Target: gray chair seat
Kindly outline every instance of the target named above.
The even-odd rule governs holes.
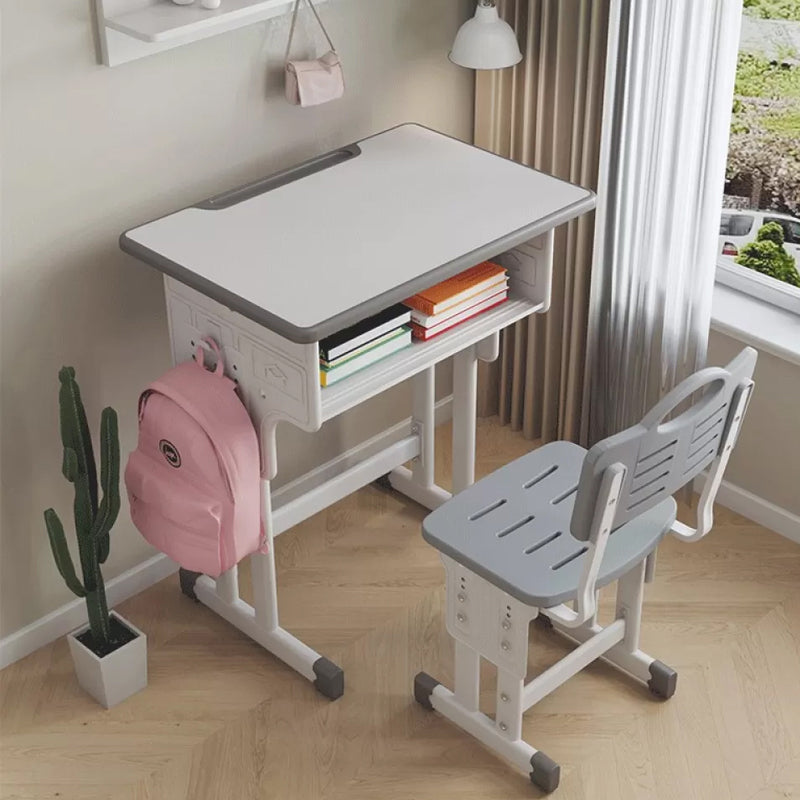
[[[555,442],[534,451],[501,468],[460,493],[426,517],[423,523],[423,537],[428,543],[522,602],[535,607],[547,608],[575,598],[589,544],[572,537],[570,523],[582,466],[586,450],[569,442]],[[651,509],[613,531],[610,535],[597,582],[598,587],[617,579],[653,551],[675,520],[676,504],[670,496]]]

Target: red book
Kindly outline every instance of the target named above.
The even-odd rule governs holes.
[[[463,322],[499,305],[507,300],[507,291],[500,295],[496,295],[467,309],[461,313],[447,319],[439,325],[430,328],[426,328],[412,321],[410,324],[414,338],[423,341],[427,341],[436,336],[454,327]]]

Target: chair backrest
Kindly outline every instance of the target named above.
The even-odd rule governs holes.
[[[757,352],[748,346],[725,368],[707,368],[688,377],[670,392],[636,425],[595,444],[585,456],[570,529],[577,539],[590,539],[601,484],[605,470],[613,464],[621,464],[625,471],[611,526],[613,530],[650,509],[691,481],[720,455],[723,448],[732,448],[744,408],[740,400],[749,400]],[[701,392],[690,406],[672,419],[667,419],[680,405]]]

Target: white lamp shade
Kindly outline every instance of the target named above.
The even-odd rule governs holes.
[[[515,32],[508,23],[500,19],[496,7],[478,5],[475,16],[462,25],[456,36],[449,58],[454,64],[473,69],[500,69],[512,66],[520,62],[522,58]]]

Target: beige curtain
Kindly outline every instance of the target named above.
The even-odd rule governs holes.
[[[500,0],[499,12],[516,29],[525,58],[515,69],[477,73],[475,144],[572,182],[596,189],[598,170],[609,0]],[[594,218],[590,214],[556,230],[551,310],[505,330],[499,361],[481,367],[479,382],[479,410],[482,415],[499,414],[502,422],[524,432],[526,438],[579,440],[581,429]]]

